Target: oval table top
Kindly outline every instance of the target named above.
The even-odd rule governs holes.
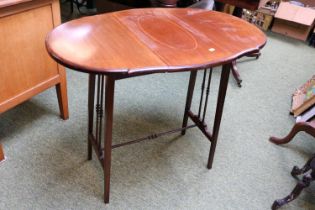
[[[148,9],[133,9],[87,17],[71,21],[57,27],[46,37],[46,46],[49,53],[56,61],[71,69],[91,73],[100,73],[108,75],[133,75],[160,72],[172,72],[198,69],[216,66],[228,63],[235,59],[258,50],[266,44],[266,35],[256,27],[243,20],[224,13],[190,8],[150,8]]]

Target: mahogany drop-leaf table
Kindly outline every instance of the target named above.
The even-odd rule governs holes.
[[[92,149],[93,147],[104,170],[104,202],[109,203],[111,156],[112,149],[121,146],[142,141],[146,139],[152,139],[170,133],[181,132],[183,136],[188,128],[198,127],[211,143],[207,167],[211,169],[217,142],[230,71],[232,63],[235,59],[248,55],[262,48],[266,42],[266,35],[254,26],[240,19],[227,14],[211,11],[189,8],[175,8],[171,9],[161,8],[151,8],[149,9],[133,9],[87,17],[71,21],[57,27],[47,36],[46,45],[49,54],[59,63],[74,70],[89,73],[88,120],[88,159],[92,159]],[[114,100],[115,80],[156,73],[168,73],[190,71],[190,77],[182,126],[177,129],[147,136],[133,141],[112,146],[112,135]],[[205,120],[212,70],[216,66],[222,66],[216,109],[212,132],[210,132]],[[191,106],[197,71],[204,69],[199,111],[196,115],[190,110]],[[188,126],[187,123],[189,118],[193,121],[193,125]],[[94,117],[94,107],[97,111]],[[104,132],[103,144],[101,138]]]

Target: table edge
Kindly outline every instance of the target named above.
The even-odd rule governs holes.
[[[250,48],[244,51],[227,58],[218,61],[192,65],[172,66],[167,66],[163,67],[159,66],[155,67],[154,66],[148,67],[128,69],[124,68],[118,69],[109,69],[87,68],[84,66],[78,65],[69,61],[66,61],[59,57],[55,54],[53,52],[48,45],[47,42],[45,43],[47,51],[52,58],[58,63],[72,70],[83,72],[85,73],[100,74],[111,76],[133,76],[150,74],[157,73],[167,73],[178,72],[198,70],[208,68],[219,66],[230,63],[235,60],[258,51],[264,47],[267,42],[267,38],[262,45],[255,48]],[[47,35],[46,39],[49,37]]]

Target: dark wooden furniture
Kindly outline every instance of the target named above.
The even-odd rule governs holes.
[[[66,75],[63,67],[50,58],[45,48],[45,38],[47,33],[55,27],[60,24],[59,0],[5,0],[0,2],[0,32],[1,36],[0,43],[0,67],[0,114],[13,107],[27,100],[37,94],[51,87],[56,87],[57,94],[61,116],[64,120],[68,118],[68,107],[66,83]]]
[[[238,8],[240,8],[247,9],[253,11],[258,9],[259,4],[260,0],[216,0],[214,1],[222,3],[232,5]]]
[[[217,2],[223,4],[227,4],[235,6],[235,9],[233,15],[240,18],[242,17],[242,11],[243,9],[247,9],[252,11],[257,10],[260,2],[260,0],[214,0]],[[236,60],[232,62],[232,73],[239,87],[241,87],[242,80],[238,71],[237,67]],[[257,52],[253,52],[253,54],[249,55],[246,56],[250,57],[256,57],[256,59],[258,59],[260,55],[260,52],[258,51]],[[217,5],[216,3],[216,7],[221,7]],[[220,8],[216,8],[219,9],[220,11]]]
[[[95,5],[99,14],[109,12],[117,11],[127,9],[136,8],[157,7],[176,7],[177,5],[178,0],[93,0],[95,1]]]
[[[2,162],[5,158],[2,145],[0,143],[0,162]]]
[[[292,168],[291,175],[298,180],[298,182],[295,187],[289,195],[282,199],[275,200],[271,208],[273,210],[275,210],[288,203],[295,199],[299,196],[303,189],[310,186],[311,182],[315,180],[315,153],[301,169],[296,166],[294,166],[293,170]],[[303,175],[301,179],[298,178],[299,175]]]
[[[300,194],[303,189],[309,186],[311,182],[315,179],[315,153],[301,169],[296,166],[294,166],[291,172],[291,175],[296,178],[299,178],[296,176],[301,175],[303,175],[302,179],[298,181],[298,183],[293,190],[289,195],[282,199],[279,199],[274,202],[272,206],[272,210],[273,210],[277,209],[295,199]],[[294,137],[297,133],[303,131],[309,134],[314,137],[315,137],[315,119],[308,122],[299,122],[295,124],[291,130],[288,135],[282,138],[272,137],[270,137],[270,141],[278,145],[283,144],[289,143]],[[312,171],[309,174],[308,171]]]
[[[111,2],[115,2],[120,3],[126,5],[128,5],[132,7],[146,7],[151,6],[168,7],[176,7],[179,0],[110,0]]]
[[[104,199],[105,203],[109,202],[111,156],[112,149],[129,144],[156,138],[160,136],[176,132],[181,132],[183,136],[188,128],[198,127],[211,143],[207,167],[211,169],[219,132],[224,103],[232,61],[244,55],[250,54],[264,46],[266,42],[265,34],[254,26],[242,20],[223,13],[188,8],[184,9],[157,9],[133,9],[78,19],[64,24],[53,30],[48,36],[46,42],[47,50],[56,61],[66,66],[79,71],[89,73],[88,128],[88,159],[92,159],[92,147],[96,152],[97,156],[104,169],[105,188]],[[184,115],[182,127],[173,130],[151,135],[125,143],[112,145],[112,133],[115,83],[117,80],[154,73],[177,72],[190,71],[190,76]],[[212,67],[223,65],[222,69],[216,110],[212,132],[210,132],[205,120],[212,71]],[[201,69],[205,69],[203,81],[198,114],[192,113],[191,106],[197,73]],[[193,125],[188,125],[188,119],[192,119]],[[239,41],[235,43],[235,37],[240,37]],[[104,141],[102,144],[102,137],[104,131]],[[96,115],[93,113],[96,106]]]
[[[177,7],[186,7],[198,1],[199,0],[87,0],[90,1],[95,1],[95,5],[98,13],[103,13],[117,11],[126,9],[137,8],[158,7],[170,7],[168,8]]]
[[[294,137],[297,133],[303,131],[314,137],[315,137],[315,120],[311,120],[310,122],[299,122],[295,124],[291,130],[288,135],[282,138],[278,138],[273,136],[268,139],[273,143],[277,144],[277,145],[289,143]]]

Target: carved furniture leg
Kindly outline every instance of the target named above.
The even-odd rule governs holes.
[[[272,206],[272,210],[275,210],[297,198],[298,196],[304,188],[308,187],[310,184],[315,178],[315,154],[307,163],[303,168],[307,169],[307,168],[311,169],[313,171],[309,174],[305,174],[302,179],[303,180],[300,180],[293,190],[289,195],[282,199],[279,199],[274,202]],[[309,170],[305,170],[307,171]]]
[[[294,178],[298,178],[297,176],[305,173],[309,171],[310,169],[311,171],[311,163],[312,161],[315,157],[315,155],[312,155],[314,156],[310,158],[302,168],[300,168],[296,166],[294,166],[291,172],[291,174]]]
[[[229,76],[231,68],[231,64],[224,64],[222,68],[220,83],[216,109],[212,136],[210,149],[207,167],[209,169],[213,168],[212,167],[213,160],[218,137],[221,120],[222,116],[225,98],[227,88],[229,79]]]
[[[281,199],[275,201],[272,206],[272,210],[275,210],[288,203],[297,198],[299,194],[300,194],[302,190],[310,185],[310,182],[314,180],[314,174],[313,177],[309,174],[303,176],[303,180],[299,182],[290,194],[291,195],[286,196],[285,198]]]
[[[298,132],[303,131],[304,131],[311,135],[315,137],[315,130],[311,123],[309,122],[299,122],[295,124],[291,130],[288,135],[283,138],[272,137],[271,136],[269,140],[273,143],[278,144],[285,144],[291,141]]]

